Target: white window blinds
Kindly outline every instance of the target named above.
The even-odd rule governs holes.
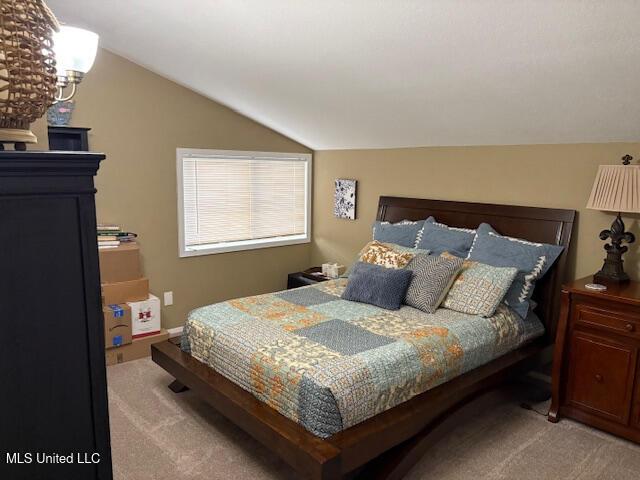
[[[188,255],[297,243],[309,240],[310,155],[242,152],[198,151],[179,149],[178,154],[178,174],[182,199],[181,218],[181,254]]]

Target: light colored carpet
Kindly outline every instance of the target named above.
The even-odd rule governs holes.
[[[167,387],[172,378],[148,358],[108,367],[109,397],[114,474],[116,480],[137,480],[290,479],[298,478],[295,472],[266,449],[217,413],[191,392],[174,394]],[[545,417],[518,407],[523,395],[513,389],[503,389],[477,399],[439,427],[447,432],[440,442],[428,452],[407,478],[412,479],[465,480],[532,479],[593,480],[597,479],[636,480],[640,477],[640,446],[628,442],[568,420],[553,425]],[[546,412],[546,404],[535,407]]]

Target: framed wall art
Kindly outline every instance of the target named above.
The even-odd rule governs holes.
[[[357,180],[347,179],[336,179],[335,184],[334,213],[337,218],[340,218],[354,220],[356,217],[357,187]]]

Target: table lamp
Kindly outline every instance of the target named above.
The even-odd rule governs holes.
[[[602,269],[593,276],[596,283],[613,284],[628,282],[630,277],[623,270],[622,254],[628,250],[628,246],[623,246],[622,242],[631,243],[635,242],[635,236],[630,232],[625,232],[625,226],[620,213],[640,213],[640,165],[629,165],[633,157],[626,155],[622,157],[623,165],[600,165],[598,170],[587,206],[586,208],[618,213],[610,229],[601,231],[599,235],[601,240],[610,239],[611,243],[604,246],[607,253]]]

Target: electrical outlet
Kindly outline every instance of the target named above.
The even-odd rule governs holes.
[[[164,304],[165,306],[169,306],[173,305],[173,292],[171,291],[167,292],[164,292]]]

